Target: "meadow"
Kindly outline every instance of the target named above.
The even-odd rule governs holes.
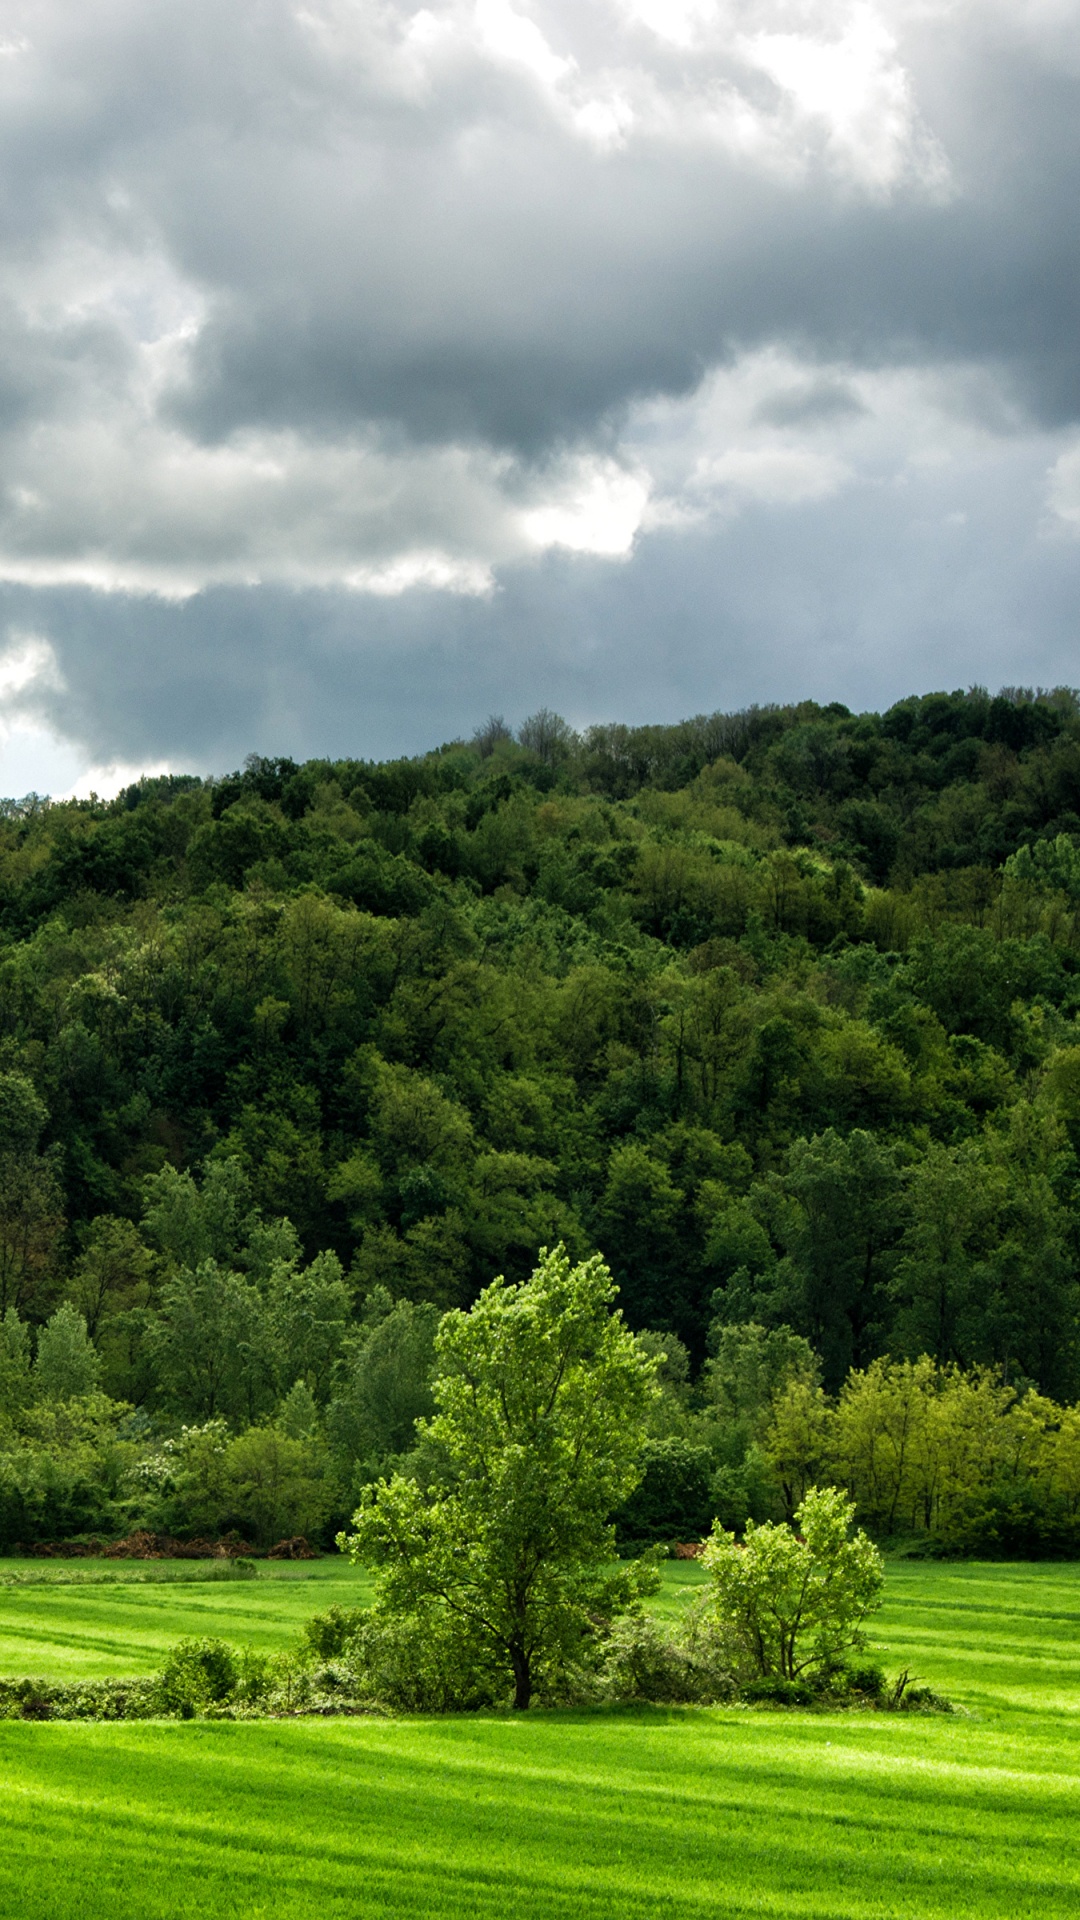
[[[650,1920],[671,1914],[900,1920],[900,1916],[1066,1916],[1080,1905],[1080,1567],[894,1564],[874,1640],[890,1666],[907,1665],[967,1710],[949,1718],[707,1709],[542,1713],[472,1718],[103,1725],[0,1723],[0,1912],[46,1920],[213,1915],[390,1916],[536,1920],[565,1916]],[[287,1644],[308,1612],[365,1594],[363,1577],[330,1559],[310,1566],[265,1566],[249,1584],[175,1577],[174,1569],[0,1563],[0,1671],[103,1675],[152,1671],[164,1647],[184,1632],[216,1633],[266,1647]],[[697,1567],[669,1564],[657,1607],[669,1612],[701,1577]]]

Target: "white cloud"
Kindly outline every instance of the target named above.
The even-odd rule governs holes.
[[[0,796],[18,798],[32,792],[47,793],[55,784],[67,784],[77,770],[80,756],[76,747],[62,739],[37,716],[43,698],[64,688],[53,644],[42,634],[9,628],[0,656]]]
[[[73,585],[182,600],[210,586],[276,583],[395,595],[416,587],[469,594],[490,592],[495,568],[550,546],[614,556],[628,551],[641,518],[647,488],[613,461],[579,455],[533,471],[481,448],[389,448],[375,436],[319,443],[292,433],[240,434],[220,446],[203,446],[160,421],[119,409],[93,417],[60,421],[9,438],[5,452],[9,479],[0,508],[0,581],[40,587]]]
[[[1058,455],[1049,468],[1047,478],[1047,504],[1058,525],[1058,530],[1067,530],[1080,536],[1080,442],[1074,441]]]
[[[705,37],[709,28],[715,26],[719,10],[715,0],[626,0],[626,11],[630,19],[640,22],[660,39],[679,49],[689,49],[699,44]]]
[[[476,20],[482,46],[497,59],[521,68],[546,88],[555,88],[576,70],[576,62],[554,51],[537,25],[528,15],[512,7],[507,0],[476,0]]]
[[[52,644],[41,635],[10,630],[5,648],[0,655],[0,700],[11,703],[32,698],[35,690],[51,690],[60,686],[62,681]],[[0,727],[5,723],[0,716]]]
[[[948,184],[949,170],[942,148],[921,129],[909,77],[900,57],[897,41],[880,10],[863,2],[852,7],[836,33],[757,31],[740,35],[737,45],[744,58],[771,78],[806,122],[823,126],[830,155],[852,178],[871,190],[887,191],[914,171],[924,185],[940,190]]]
[[[149,764],[113,762],[83,768],[67,790],[55,796],[60,799],[87,799],[95,796],[102,800],[111,800],[126,787],[145,777],[154,777],[168,774],[173,770],[165,760]]]
[[[596,461],[587,460],[574,464],[552,501],[524,512],[521,523],[527,539],[539,550],[552,547],[615,558],[628,556],[643,519],[649,496],[649,480],[641,471],[629,472],[610,460]]]

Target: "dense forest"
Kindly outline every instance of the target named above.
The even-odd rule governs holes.
[[[1014,1422],[1025,1405],[1058,1446],[1080,1383],[1080,703],[1072,691],[976,690],[906,699],[881,715],[804,702],[654,727],[572,729],[545,711],[512,733],[499,719],[427,756],[384,763],[253,759],[226,779],[146,778],[109,801],[0,803],[0,1546],[95,1528],[239,1526],[254,1536],[339,1524],[362,1481],[411,1448],[440,1311],[469,1304],[496,1272],[523,1279],[546,1244],[607,1257],[627,1320],[661,1358],[666,1397],[636,1531],[691,1527],[702,1504],[765,1512],[786,1498],[780,1425],[802,1391],[811,1427],[879,1389],[971,1397]],[[934,1499],[881,1511],[863,1500],[879,1527],[933,1528]]]

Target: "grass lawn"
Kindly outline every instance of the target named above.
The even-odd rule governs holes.
[[[262,1562],[255,1581],[215,1580],[213,1563],[82,1561],[56,1562],[0,1560],[0,1676],[37,1675],[68,1679],[150,1674],[161,1666],[165,1651],[182,1637],[212,1635],[272,1651],[294,1642],[305,1619],[333,1604],[360,1605],[371,1595],[370,1579],[335,1555],[317,1562]]]
[[[674,1915],[936,1920],[936,1916],[1073,1916],[1080,1899],[1080,1567],[939,1566],[894,1564],[876,1639],[887,1655],[971,1707],[970,1717],[816,1716],[718,1709],[431,1720],[87,1725],[0,1723],[0,1913],[26,1920],[146,1920],[189,1915],[385,1916],[471,1920],[652,1920]],[[5,1671],[132,1672],[154,1666],[160,1646],[190,1630],[270,1643],[289,1639],[307,1611],[362,1594],[358,1578],[332,1561],[270,1570],[246,1586],[175,1583],[0,1588],[0,1651]],[[694,1566],[670,1565],[659,1605],[668,1609],[701,1576]]]

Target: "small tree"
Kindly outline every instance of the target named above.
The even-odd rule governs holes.
[[[275,1345],[264,1304],[257,1289],[237,1274],[208,1259],[196,1269],[180,1268],[162,1286],[159,1309],[148,1326],[147,1346],[152,1357],[161,1398],[177,1410],[205,1421],[221,1416],[248,1420],[274,1399]]]
[[[237,1518],[252,1528],[260,1545],[268,1545],[283,1537],[315,1533],[325,1518],[330,1502],[322,1447],[314,1436],[295,1437],[274,1426],[253,1426],[228,1444],[224,1464],[226,1492]]]
[[[107,1323],[119,1313],[147,1303],[153,1257],[130,1220],[104,1215],[96,1217],[87,1229],[67,1287],[68,1299],[84,1317],[90,1339],[99,1340]]]
[[[862,1646],[861,1623],[880,1603],[884,1579],[882,1556],[862,1530],[848,1537],[855,1506],[836,1488],[811,1488],[796,1511],[799,1535],[785,1525],[748,1523],[743,1545],[724,1529],[715,1526],[701,1559],[713,1582],[709,1606],[747,1664],[759,1677],[792,1680],[823,1675],[840,1668],[846,1655]]]
[[[338,1538],[355,1559],[384,1569],[377,1607],[384,1615],[415,1617],[418,1657],[432,1631],[453,1634],[463,1652],[512,1684],[514,1706],[527,1708],[539,1677],[575,1655],[595,1618],[625,1608],[644,1587],[643,1569],[630,1567],[612,1575],[614,1536],[608,1517],[633,1489],[654,1388],[654,1365],[610,1306],[617,1289],[599,1256],[573,1267],[562,1246],[543,1254],[530,1280],[521,1285],[492,1282],[469,1311],[444,1315],[436,1341],[435,1416],[417,1424],[432,1472],[430,1491],[399,1475],[372,1488],[354,1517],[355,1534]]]
[[[34,1383],[38,1394],[45,1398],[63,1401],[92,1394],[99,1385],[101,1366],[99,1357],[88,1335],[85,1317],[73,1306],[65,1302],[55,1312],[40,1332],[34,1369]]]
[[[29,1402],[32,1396],[30,1328],[20,1319],[15,1307],[9,1307],[0,1320],[0,1428],[6,1426]]]

